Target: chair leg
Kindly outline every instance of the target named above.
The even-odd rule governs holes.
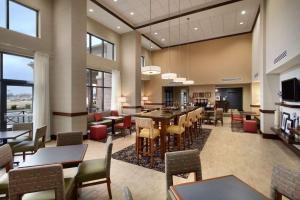
[[[153,151],[154,145],[153,147],[154,143],[153,139],[150,139],[150,150],[151,164],[151,168],[153,168]]]
[[[23,162],[25,162],[26,152],[23,152]]]
[[[111,181],[109,177],[107,180],[107,187],[109,195],[109,198],[112,199],[111,186]]]

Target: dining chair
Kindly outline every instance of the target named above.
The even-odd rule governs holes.
[[[58,164],[52,165],[39,166],[35,167],[23,168],[14,169],[9,172],[9,196],[10,200],[59,200],[70,200],[77,199],[77,195],[75,191],[75,178],[64,178],[62,165]]]
[[[284,196],[291,200],[300,200],[300,172],[299,168],[298,171],[293,171],[283,166],[278,165],[273,168],[271,183],[271,196],[272,200],[282,200],[282,196]]]
[[[16,123],[12,125],[12,131],[16,131],[29,130],[28,135],[24,135],[14,139],[10,139],[6,142],[11,146],[13,146],[23,141],[28,141],[32,140],[32,133],[33,127],[33,123]]]
[[[47,126],[43,126],[43,127],[36,129],[36,132],[34,136],[34,139],[30,141],[24,141],[20,143],[13,146],[13,155],[15,155],[17,153],[22,153],[23,155],[23,161],[25,161],[26,152],[31,152],[35,153],[39,148],[45,147],[45,141]]]
[[[0,171],[4,169],[5,168],[6,173],[0,176],[0,195],[4,195],[4,197],[0,197],[0,199],[8,199],[8,173],[13,167],[13,158],[12,151],[10,145],[6,144],[2,146],[0,146]]]
[[[199,130],[199,133],[201,133],[202,129],[202,118],[203,108],[199,107],[201,108],[196,109],[196,114],[197,122],[197,126]]]
[[[195,173],[195,181],[201,181],[202,179],[202,174],[200,158],[200,151],[196,149],[192,150],[179,151],[171,152],[167,152],[165,155],[165,166],[166,182],[166,186],[167,194],[169,194],[169,192],[168,191],[173,184],[173,177],[174,175],[190,173]]]
[[[154,128],[154,123],[152,119],[150,118],[137,118],[135,119],[136,123],[136,148],[138,165],[140,161],[139,156],[150,156],[151,164],[150,162],[151,168],[153,167],[154,157],[155,152],[159,149],[158,145],[154,145],[158,143],[160,134],[160,130],[156,128]]]
[[[123,187],[123,195],[122,193],[123,197],[122,200],[133,200],[133,198],[131,192],[127,186]]]
[[[117,110],[112,110],[111,112],[111,116],[119,116],[119,114]]]
[[[82,144],[83,142],[83,136],[82,132],[62,132],[57,134],[57,146],[62,146],[75,145]]]
[[[198,134],[197,124],[198,120],[197,119],[197,111],[196,110],[192,110],[194,111],[190,111],[192,112],[192,117],[191,119],[192,125],[193,134],[196,138]]]
[[[182,143],[185,150],[185,127],[186,115],[181,115],[178,120],[178,121],[177,125],[171,125],[167,127],[166,132],[170,135],[168,139],[168,149],[170,145],[170,136],[174,136],[174,142],[176,137],[177,143],[177,149],[180,150],[181,150]]]
[[[121,130],[121,131],[125,138],[126,132],[126,130],[129,130],[131,136],[131,125],[132,127],[131,115],[128,115],[124,117],[123,122],[115,124],[115,128]]]
[[[185,128],[186,132],[185,133],[188,140],[188,144],[191,145],[193,141],[192,136],[192,127],[193,125],[192,120],[193,114],[192,112],[188,112],[185,123]]]
[[[231,112],[231,128],[235,122],[236,123],[243,124],[243,122],[244,120],[242,115],[241,114],[233,113],[232,109]]]
[[[221,121],[221,125],[223,126],[223,108],[216,108],[214,115],[214,121],[215,127],[217,125],[218,121]]]
[[[106,183],[109,195],[109,198],[112,199],[111,188],[110,183],[111,185],[110,173],[111,161],[112,149],[113,145],[112,140],[112,136],[107,137],[106,146],[106,153],[104,158],[84,161],[79,165],[77,174],[75,178],[76,178],[76,182],[77,188],[79,188],[100,184]]]

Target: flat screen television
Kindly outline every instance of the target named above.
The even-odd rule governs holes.
[[[293,102],[300,101],[300,87],[299,80],[296,78],[292,78],[294,79],[289,79],[284,81],[283,80],[281,84],[282,88],[282,100],[287,101],[291,101]]]

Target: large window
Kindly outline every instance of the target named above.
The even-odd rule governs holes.
[[[111,60],[114,60],[114,56],[116,55],[114,53],[115,49],[114,44],[108,41],[104,40],[99,37],[96,36],[89,33],[87,33],[87,46],[86,46],[88,54],[89,53],[98,56]]]
[[[9,29],[18,32],[35,37],[38,37],[38,11],[34,9],[15,1],[11,0],[0,0],[0,27]]]
[[[87,97],[86,98],[87,108],[89,112],[93,112],[110,110],[111,106],[111,90],[112,74],[107,72],[99,71],[90,69],[86,69],[86,78],[87,94],[86,92]]]
[[[32,58],[12,54],[4,53],[0,53],[0,72],[1,70],[0,79],[1,92],[0,95],[0,122],[0,126],[1,130],[11,129],[12,124],[16,123],[32,122],[32,116],[33,94],[33,67],[34,63]]]

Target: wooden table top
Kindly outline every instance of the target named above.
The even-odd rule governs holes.
[[[124,116],[109,116],[105,117],[102,117],[105,119],[116,120],[124,118]]]
[[[201,199],[218,200],[262,200],[269,199],[236,177],[232,175],[229,176],[227,176],[210,179],[205,180],[191,183],[187,183],[173,186],[171,186],[169,192],[174,196],[176,200],[197,200]]]
[[[28,157],[27,161],[19,165],[20,168],[26,167],[39,166],[53,164],[60,164],[64,165],[69,164],[78,164],[83,161],[88,145],[86,144],[82,144],[78,145],[61,146],[57,147],[48,147],[39,149],[33,156]]]
[[[0,139],[14,139],[27,133],[31,131],[29,130],[23,130],[21,131],[0,131]]]
[[[175,117],[179,115],[185,114],[196,109],[196,107],[192,107],[194,108],[190,108],[175,110],[170,110],[166,111],[162,110],[157,110],[149,112],[143,113],[145,112],[141,112],[139,113],[133,114],[134,117],[140,117],[158,119],[170,119]]]

